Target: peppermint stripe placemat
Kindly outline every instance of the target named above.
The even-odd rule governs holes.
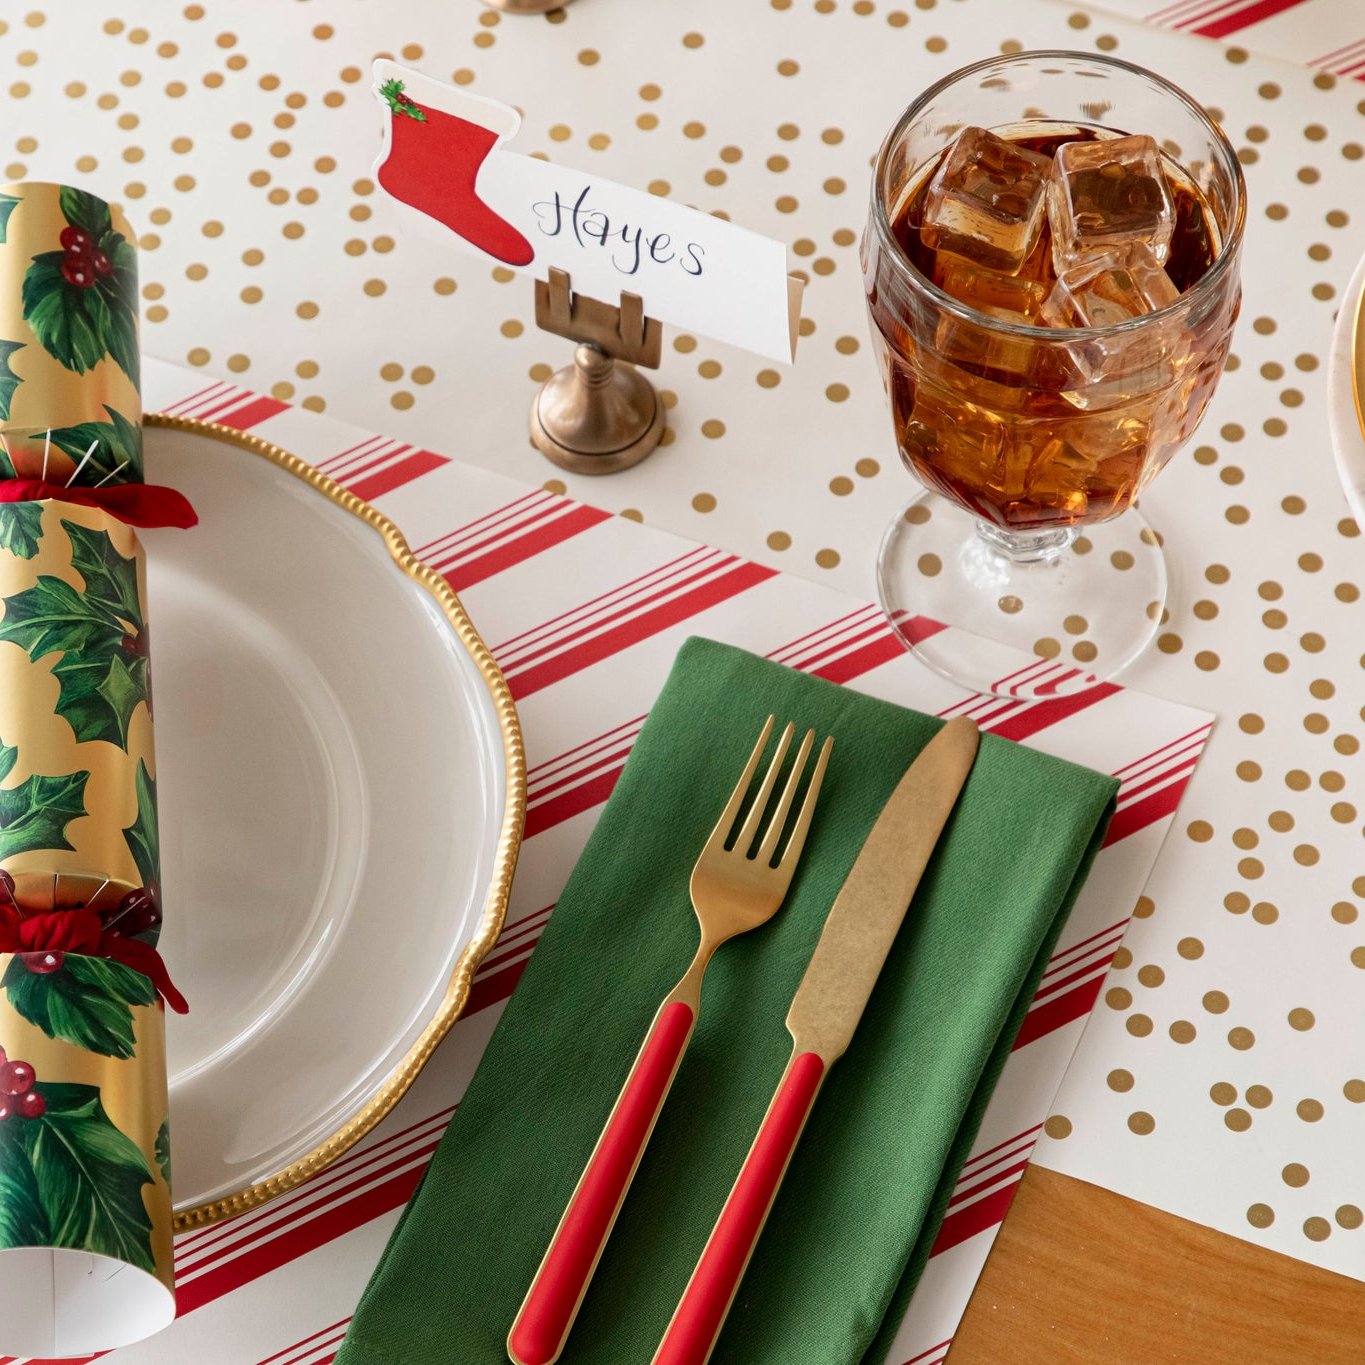
[[[1034,1001],[963,1173],[928,1270],[900,1331],[891,1365],[934,1365],[946,1350],[1131,914],[1145,912],[1141,892],[1212,723],[1208,714],[1113,686],[1030,702],[966,694],[911,661],[874,607],[815,584],[419,449],[169,365],[148,363],[148,406],[248,429],[299,454],[372,499],[401,526],[416,550],[451,581],[504,668],[521,710],[529,764],[526,838],[504,935],[478,973],[467,1013],[398,1108],[371,1136],[317,1179],[264,1207],[177,1239],[181,1318],[164,1336],[108,1357],[128,1365],[324,1365],[333,1358],[351,1312],[405,1200],[412,1193],[622,765],[681,640],[694,633],[724,640],[851,687],[944,716],[967,714],[993,732],[1114,774],[1122,780],[1117,816]],[[1012,682],[1063,681],[1071,672],[1064,663],[1021,659]]]

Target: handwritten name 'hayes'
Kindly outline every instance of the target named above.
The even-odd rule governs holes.
[[[636,275],[645,261],[662,266],[673,264],[689,275],[700,276],[703,272],[704,247],[690,242],[675,247],[668,232],[651,233],[623,222],[615,226],[606,212],[586,206],[592,188],[586,185],[571,205],[555,191],[553,199],[536,202],[532,207],[541,232],[553,237],[570,230],[580,247],[598,246],[609,251],[612,265],[623,275]]]

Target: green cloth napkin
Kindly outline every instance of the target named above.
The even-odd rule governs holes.
[[[891,790],[941,722],[704,639],[685,644],[433,1160],[374,1273],[337,1360],[339,1365],[503,1365],[509,1327],[660,1001],[687,966],[698,937],[687,889],[690,872],[768,712],[836,740],[807,848],[786,902],[770,923],[723,946],[707,972],[697,1029],[561,1359],[567,1365],[648,1365],[790,1055],[784,1017],[834,897]],[[828,1365],[883,1360],[923,1266],[991,1091],[1057,936],[1103,836],[1117,784],[1111,778],[988,735],[847,1054],[829,1074],[712,1358],[714,1365]]]

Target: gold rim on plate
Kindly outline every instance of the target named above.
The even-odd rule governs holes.
[[[477,934],[459,955],[439,1009],[372,1099],[360,1111],[306,1155],[272,1175],[231,1194],[174,1213],[174,1230],[180,1233],[259,1206],[310,1179],[350,1149],[393,1109],[466,1007],[474,973],[501,933],[521,842],[526,808],[526,771],[524,750],[517,711],[502,672],[447,581],[415,556],[396,525],[376,509],[298,457],[258,437],[228,427],[162,413],[148,413],[144,419],[146,426],[197,434],[235,446],[272,462],[380,534],[398,568],[434,598],[473,660],[494,703],[502,739],[506,774],[506,793],[492,877]]]

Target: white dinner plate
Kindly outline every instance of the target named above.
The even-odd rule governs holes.
[[[500,932],[525,811],[524,760],[513,702],[500,673],[448,586],[413,557],[393,524],[302,462],[250,435],[154,415],[146,435],[147,479],[183,490],[200,514],[197,529],[145,532],[156,707],[156,738],[165,914],[160,948],[192,1011],[167,1019],[177,1226],[192,1226],[259,1203],[328,1165],[389,1111],[463,1008],[474,970]]]
[[[1336,322],[1328,362],[1327,379],[1330,429],[1339,476],[1357,522],[1365,529],[1365,433],[1362,429],[1354,391],[1351,364],[1357,319],[1362,306],[1362,294],[1365,290],[1365,258],[1361,259],[1343,296]],[[1365,384],[1365,373],[1360,381]]]

